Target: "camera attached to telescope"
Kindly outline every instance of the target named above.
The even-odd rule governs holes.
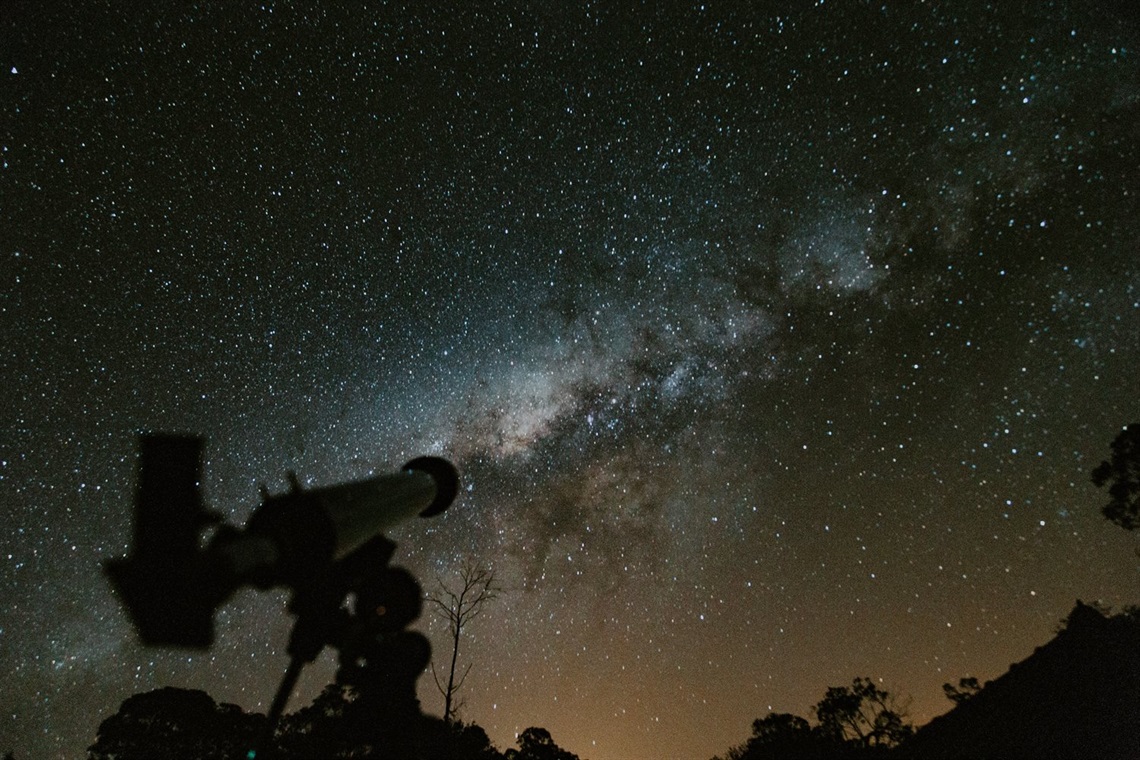
[[[421,614],[423,590],[408,571],[388,566],[396,545],[382,534],[407,518],[438,516],[450,506],[458,491],[458,473],[448,461],[434,457],[415,458],[397,472],[347,484],[304,490],[290,472],[291,490],[274,496],[262,487],[262,502],[241,529],[222,523],[221,515],[204,507],[199,490],[203,441],[193,436],[145,435],[140,440],[139,478],[131,556],[106,562],[105,571],[123,600],[144,644],[207,649],[214,642],[213,614],[240,586],[285,587],[292,592],[287,610],[296,617],[288,646],[291,660],[268,715],[270,727],[279,718],[304,664],[313,661],[326,645],[339,651],[338,681],[350,684],[395,718],[415,705],[415,681],[430,659],[430,645],[422,635],[404,629]],[[203,548],[204,530],[217,526]]]

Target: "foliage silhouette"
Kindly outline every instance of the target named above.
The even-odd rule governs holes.
[[[964,677],[960,678],[957,686],[947,683],[943,684],[943,690],[946,697],[955,704],[960,704],[976,695],[982,688],[976,677]]]
[[[367,745],[363,738],[350,729],[348,716],[354,697],[351,687],[335,683],[329,685],[314,699],[313,703],[283,717],[278,726],[276,745],[277,756],[334,758],[349,756],[355,752],[365,751]]]
[[[506,760],[579,760],[577,755],[561,748],[554,742],[549,731],[544,728],[536,727],[530,727],[523,731],[518,738],[519,750],[509,749],[505,753]]]
[[[265,716],[258,714],[247,714],[233,704],[218,704],[203,691],[167,687],[129,697],[122,703],[118,712],[100,723],[96,741],[88,750],[88,760],[190,760],[225,759],[243,756],[264,726]]]
[[[1110,482],[1108,490],[1111,501],[1101,509],[1106,518],[1127,530],[1133,530],[1140,526],[1140,423],[1131,423],[1111,442],[1112,454],[1110,459],[1102,462],[1091,472],[1091,479],[1098,488]]]
[[[827,736],[840,742],[868,748],[895,746],[913,733],[913,727],[903,721],[903,715],[895,709],[889,693],[877,687],[870,678],[856,677],[850,687],[830,687],[821,701],[816,705],[815,710],[820,730]]]
[[[446,725],[446,730],[442,735],[446,740],[435,756],[441,760],[502,760],[503,756],[494,746],[483,728],[473,723],[464,723],[460,721],[452,721]]]
[[[835,758],[859,759],[884,756],[913,734],[913,727],[904,721],[904,714],[894,706],[894,700],[888,692],[877,687],[870,678],[855,678],[851,686],[831,687],[814,709],[818,722],[814,727],[803,717],[785,713],[769,713],[765,718],[755,720],[752,725],[753,735],[743,744],[730,749],[724,760],[821,760]]]
[[[752,725],[753,736],[741,746],[730,750],[726,756],[726,760],[817,760],[833,757],[838,749],[835,743],[817,729],[812,727],[806,719],[792,714],[771,712],[764,718],[755,720]]]
[[[475,724],[450,723],[426,716],[400,723],[398,729],[370,710],[371,705],[344,684],[331,684],[309,705],[282,718],[266,755],[274,760],[302,760],[350,758],[377,760],[504,760],[483,729]],[[96,743],[89,748],[88,760],[231,760],[244,757],[266,724],[265,715],[244,713],[236,705],[218,705],[205,692],[168,687],[127,698],[117,714],[101,722]]]
[[[481,727],[456,721],[449,723],[429,716],[403,714],[397,721],[390,720],[382,706],[361,697],[353,689],[342,684],[330,684],[311,705],[287,716],[281,721],[273,755],[276,760],[308,760],[312,758],[369,758],[375,760],[409,760],[413,758],[429,758],[433,760],[503,760]]]

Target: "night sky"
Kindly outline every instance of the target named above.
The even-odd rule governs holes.
[[[465,711],[505,749],[526,726],[545,726],[560,745],[590,760],[703,760],[747,738],[751,721],[771,710],[806,714],[827,688],[866,674],[903,699],[918,724],[949,708],[941,683],[994,678],[1050,638],[1077,598],[1117,606],[1140,601],[1136,538],[1099,515],[1107,496],[1088,481],[1121,426],[1140,419],[1140,33],[1123,2],[533,2],[124,4],[8,1],[0,15],[0,561],[0,749],[23,757],[77,758],[126,696],[170,684],[264,712],[287,663],[285,593],[242,592],[218,614],[218,641],[209,653],[143,649],[99,567],[128,551],[140,431],[192,432],[207,438],[204,498],[240,525],[258,503],[258,482],[283,492],[288,469],[320,486],[387,471],[422,453],[450,457],[464,474],[462,496],[445,516],[400,527],[396,560],[425,580],[453,577],[465,559],[493,565],[506,591],[471,629]],[[336,662],[327,655],[307,670],[290,708],[303,706],[332,678]],[[426,712],[443,711],[428,675],[419,689]],[[420,622],[441,651],[441,625]]]

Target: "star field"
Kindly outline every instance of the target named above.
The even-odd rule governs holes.
[[[142,648],[99,566],[128,552],[139,431],[192,432],[207,437],[204,497],[239,525],[258,503],[258,483],[284,491],[286,470],[320,486],[384,472],[422,453],[450,457],[464,474],[460,500],[440,519],[400,527],[396,557],[426,583],[472,559],[493,565],[506,591],[470,629],[473,664],[463,712],[505,749],[526,726],[546,726],[560,745],[592,760],[705,759],[746,738],[752,720],[772,710],[804,714],[827,688],[869,674],[906,699],[917,724],[949,708],[940,685],[967,675],[991,679],[1048,639],[1076,600],[1137,603],[1135,539],[1099,515],[1105,497],[1088,480],[1121,426],[1140,419],[1140,236],[1137,29],[1121,3],[1043,2],[1023,11],[988,2],[618,3],[480,3],[240,3],[126,11],[110,3],[14,3],[0,25],[0,373],[6,389],[0,404],[0,669],[10,674],[0,704],[0,749],[25,757],[79,757],[124,698],[165,684],[206,689],[214,698],[264,712],[287,662],[284,593],[242,593],[218,613],[218,641],[208,654]],[[328,656],[308,669],[290,706],[301,707],[333,677]],[[427,676],[419,684],[425,711],[443,710]],[[441,646],[443,627],[426,617],[419,624]]]

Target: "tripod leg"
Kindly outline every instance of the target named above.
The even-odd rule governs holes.
[[[276,726],[295,687],[305,663],[303,659],[293,656],[278,688],[268,714],[265,728],[255,747],[247,753],[247,760],[265,760],[268,756],[268,748],[272,740]]]

